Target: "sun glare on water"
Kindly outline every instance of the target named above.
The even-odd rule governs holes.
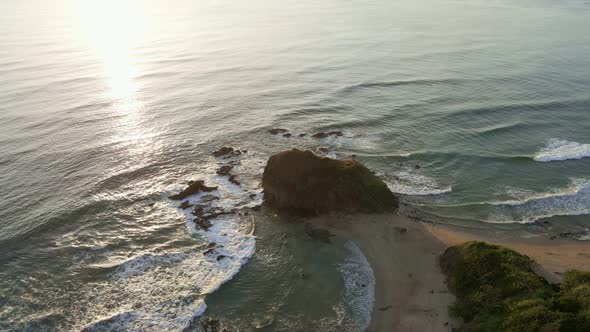
[[[115,1],[111,0],[101,1],[83,0],[80,4],[80,20],[85,39],[96,51],[104,65],[105,73],[110,80],[109,85],[112,98],[117,99],[132,98],[138,90],[133,78],[138,74],[133,55],[133,48],[141,43],[141,40],[144,36],[144,19],[142,11],[142,5],[140,1]]]
[[[78,3],[78,8],[81,37],[102,68],[102,75],[104,79],[104,97],[112,102],[114,141],[126,145],[131,154],[142,159],[153,151],[154,143],[151,138],[155,135],[144,126],[143,111],[137,78],[141,73],[137,63],[141,60],[136,53],[136,48],[142,44],[146,31],[144,2],[131,0],[127,1],[103,0],[99,1],[83,0]]]

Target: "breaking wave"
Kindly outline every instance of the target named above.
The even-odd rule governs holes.
[[[534,160],[540,162],[559,161],[575,159],[580,159],[590,157],[590,144],[584,144],[557,139],[553,139],[548,142],[548,144],[544,147],[534,156]]]
[[[452,191],[451,187],[440,186],[435,180],[419,173],[407,170],[400,170],[394,177],[389,176],[386,180],[386,184],[392,192],[405,195],[419,196],[430,195],[437,195],[447,193]]]
[[[490,204],[494,206],[501,207],[509,213],[496,213],[496,222],[510,222],[529,223],[543,218],[547,218],[555,216],[569,216],[590,214],[590,181],[586,179],[573,179],[571,184],[566,188],[551,190],[543,193],[535,194],[516,200],[511,200],[503,202],[495,202]],[[518,216],[516,219],[512,216]]]
[[[348,241],[345,245],[350,251],[352,255],[347,258],[345,262],[339,264],[338,269],[342,274],[345,286],[345,292],[344,297],[346,304],[351,312],[359,331],[364,331],[369,325],[373,306],[375,299],[375,279],[373,271],[367,259],[362,252],[354,242]]]

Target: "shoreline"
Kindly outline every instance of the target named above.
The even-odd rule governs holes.
[[[571,239],[551,239],[529,233],[509,230],[470,229],[444,224],[433,224],[414,220],[402,215],[388,214],[362,214],[346,216],[326,216],[313,218],[310,222],[314,225],[326,228],[339,238],[354,241],[362,251],[373,269],[376,282],[375,287],[375,298],[370,324],[366,331],[452,331],[452,328],[460,326],[461,322],[448,316],[448,307],[456,299],[446,286],[445,277],[438,264],[438,258],[448,247],[465,242],[475,240],[506,246],[528,256],[537,263],[537,273],[555,284],[561,280],[563,272],[569,269],[581,269],[588,270],[590,266],[590,242],[579,241]]]
[[[312,224],[325,227],[339,238],[354,241],[369,261],[375,277],[375,299],[369,326],[366,331],[449,331],[460,324],[448,316],[447,307],[454,301],[454,297],[447,289],[444,276],[438,267],[438,257],[445,249],[445,245],[423,228],[422,224],[397,215],[389,214],[364,215],[314,217]]]

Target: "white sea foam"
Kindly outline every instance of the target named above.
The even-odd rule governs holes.
[[[367,259],[362,252],[354,242],[349,241],[345,244],[352,254],[343,263],[339,264],[338,269],[342,274],[345,286],[344,300],[350,311],[359,331],[364,331],[369,325],[372,311],[375,299],[375,279],[373,271]]]
[[[488,222],[505,223],[517,222],[520,223],[530,223],[540,219],[556,216],[569,216],[590,214],[590,181],[586,179],[572,179],[571,184],[564,188],[549,190],[547,192],[530,194],[523,198],[523,192],[517,191],[519,199],[490,203],[499,209],[490,214]]]
[[[398,172],[394,178],[388,177],[386,183],[387,185],[392,192],[405,195],[436,195],[451,192],[453,188],[449,187],[442,187],[433,179],[415,171],[407,170],[402,170]]]
[[[169,216],[179,211],[186,221],[187,229],[203,240],[194,244],[177,248],[172,245],[165,244],[154,246],[148,251],[140,252],[131,257],[108,257],[106,262],[94,266],[98,268],[116,268],[112,275],[112,280],[100,289],[111,302],[108,307],[98,304],[93,309],[98,314],[103,315],[91,323],[81,322],[81,326],[91,331],[115,330],[138,331],[176,331],[181,330],[197,317],[203,314],[206,308],[204,296],[215,291],[223,284],[232,279],[255,252],[255,240],[252,221],[243,216],[232,214],[225,215],[212,220],[213,226],[206,231],[202,230],[195,226],[190,210],[175,210],[182,202],[174,202],[175,206],[161,207]],[[212,175],[205,179],[207,185],[218,186],[218,190],[210,193],[202,193],[186,198],[192,204],[202,202],[205,195],[213,194],[221,198],[206,203],[212,206],[228,210],[250,207],[261,203],[262,197],[258,184],[249,179],[238,176],[243,186],[238,186],[228,181],[227,177]],[[208,243],[214,250],[205,256]],[[255,194],[254,199],[249,196]]]
[[[534,156],[534,160],[542,162],[557,161],[576,159],[580,159],[590,157],[590,144],[582,144],[565,140],[553,139],[548,142],[548,144],[544,147]]]

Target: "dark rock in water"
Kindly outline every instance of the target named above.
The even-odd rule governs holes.
[[[235,175],[230,175],[229,180],[232,183],[239,186],[240,185],[242,184],[237,180],[237,179]]]
[[[302,133],[297,136],[301,137],[304,137],[308,134],[306,133]]]
[[[192,213],[194,216],[202,220],[209,220],[220,216],[230,214],[234,212],[232,211],[226,211],[220,208],[212,207],[204,205],[198,205],[193,209]]]
[[[397,209],[397,199],[382,180],[357,160],[336,160],[318,156],[310,151],[303,151],[294,149],[273,155],[268,161],[264,171],[262,183],[264,190],[264,198],[267,205],[272,208],[289,212],[309,214],[317,214],[333,212],[383,212]]]
[[[420,169],[421,167],[421,166],[417,164],[413,167],[416,169]]]
[[[225,156],[229,154],[234,155],[238,155],[242,153],[240,150],[236,150],[230,147],[223,147],[218,150],[213,152],[213,156],[218,157],[220,157]]]
[[[211,253],[215,250],[215,248],[211,248],[203,252],[203,255],[207,255]]]
[[[343,136],[343,133],[340,131],[332,131],[328,132],[319,132],[313,135],[312,137],[315,138],[320,138],[318,139],[325,138],[331,136],[337,136],[335,137]]]
[[[271,134],[276,135],[282,133],[287,133],[288,131],[287,129],[281,128],[272,128],[274,129],[270,129],[269,131]]]
[[[329,137],[330,136],[343,136],[343,132],[339,131],[332,131],[327,133]]]
[[[179,207],[182,209],[187,209],[193,206],[194,205],[189,202],[189,201],[185,201],[181,203]]]
[[[189,196],[196,194],[200,192],[210,192],[218,189],[216,188],[218,187],[210,187],[206,186],[202,180],[197,180],[199,181],[193,181],[189,182],[189,187],[184,190],[178,194],[170,196],[169,195],[169,199],[174,200],[180,200],[184,199]]]
[[[286,138],[289,138],[293,135],[290,133],[286,133],[282,135],[282,136]]]
[[[200,228],[206,231],[211,227],[213,226],[209,220],[207,219],[198,219],[198,218],[193,220],[196,225]]]
[[[214,195],[208,194],[209,195],[205,195],[200,198],[200,202],[203,203],[209,203],[215,200],[219,200],[219,197]]]
[[[224,328],[222,330],[222,325],[220,321],[219,320],[212,317],[210,317],[201,321],[201,328],[202,328],[204,332],[228,332],[230,331]]]
[[[325,147],[322,147],[318,148],[318,151],[322,153],[327,154],[330,152],[330,149]]]
[[[223,255],[218,255],[216,259],[218,261],[219,261],[225,258],[227,256]]]
[[[249,194],[249,196],[252,200],[253,199],[257,197],[257,194],[256,193],[253,193]]]
[[[223,165],[223,166],[219,168],[216,172],[218,175],[225,176],[229,175],[230,171],[233,169],[233,165]]]
[[[330,231],[324,229],[314,228],[308,223],[306,223],[305,227],[305,231],[308,236],[315,240],[318,240],[325,243],[331,243],[331,239],[330,238],[334,235],[329,232]]]

